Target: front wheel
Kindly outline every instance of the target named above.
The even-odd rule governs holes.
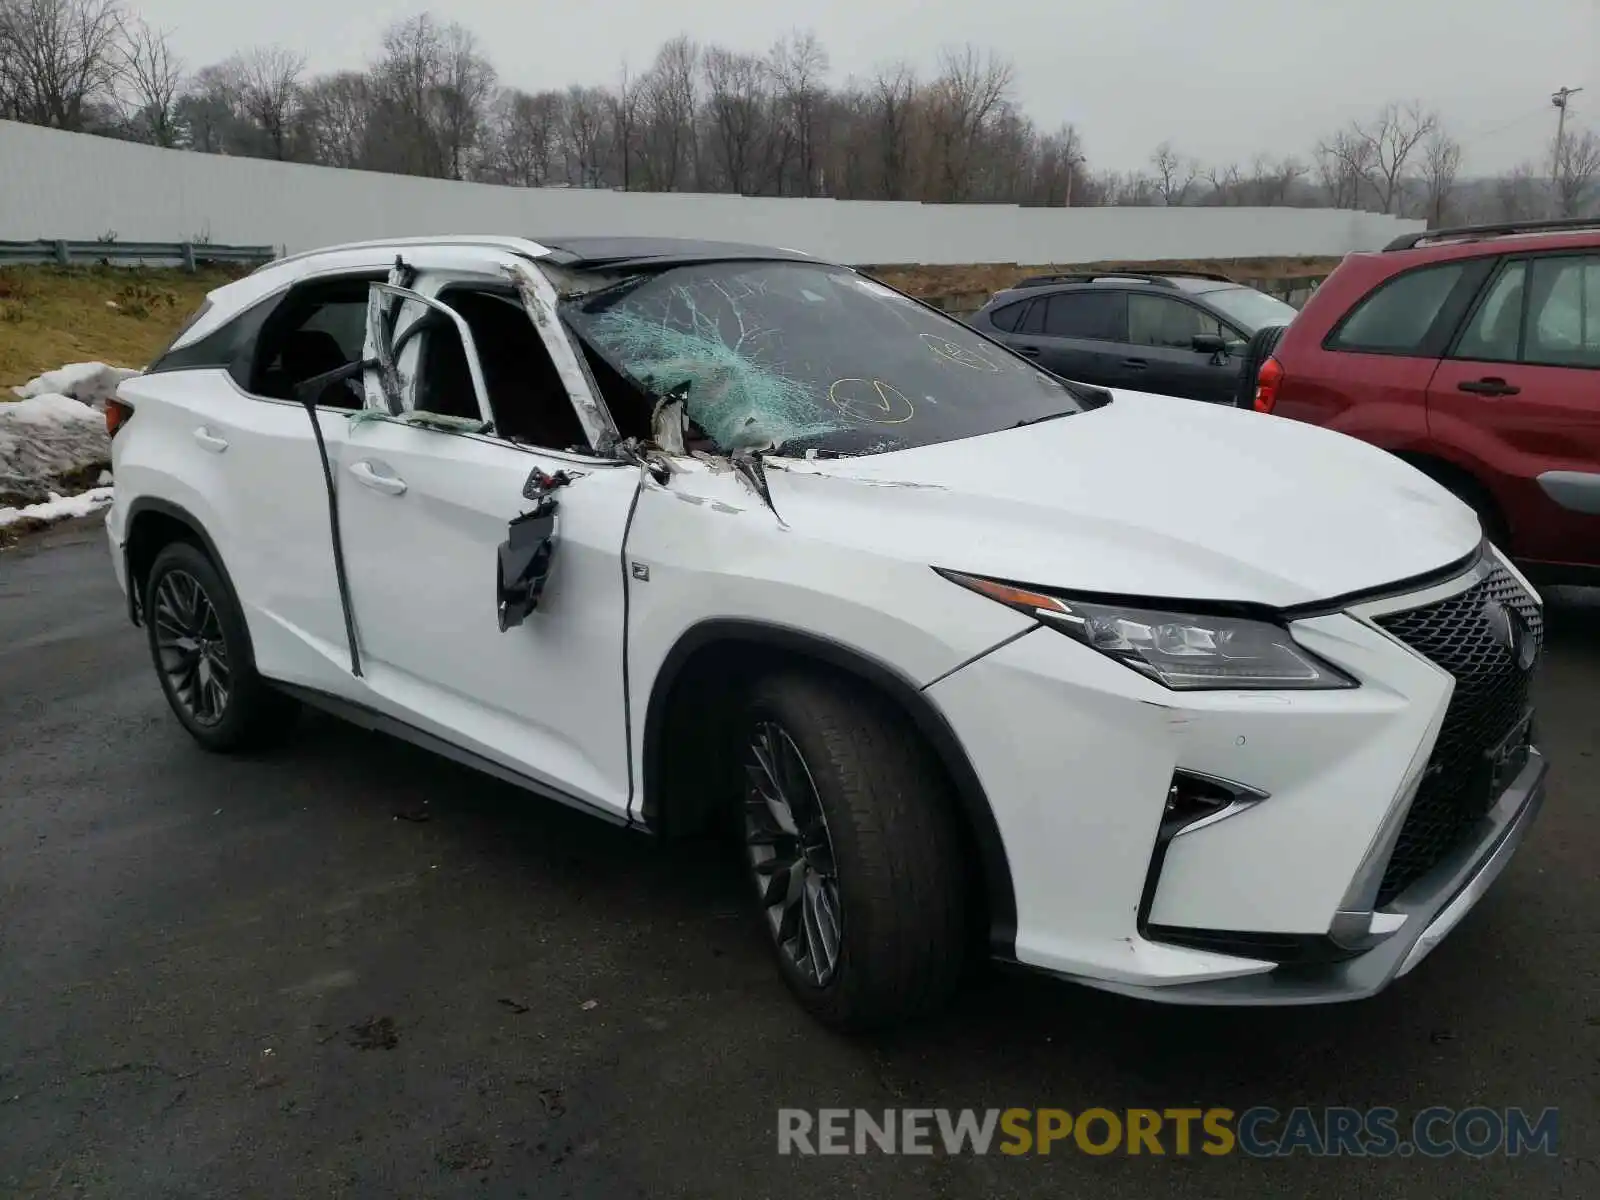
[[[192,736],[207,749],[224,752],[258,747],[272,742],[288,730],[297,709],[295,702],[270,688],[256,672],[244,618],[218,570],[204,552],[188,542],[174,542],[159,552],[146,579],[143,605],[153,663],[171,709]]]
[[[862,1029],[925,1013],[949,998],[961,975],[966,949],[966,879],[949,784],[917,732],[898,710],[874,692],[827,676],[798,673],[765,678],[752,689],[745,713],[743,836],[746,861],[781,973],[800,1003],[826,1024],[841,1029]]]

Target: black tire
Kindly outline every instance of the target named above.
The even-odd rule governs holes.
[[[1257,331],[1247,343],[1243,356],[1238,390],[1235,397],[1235,406],[1246,409],[1253,409],[1256,386],[1261,366],[1277,347],[1286,329],[1287,325],[1269,325]]]
[[[143,609],[153,666],[170,707],[189,733],[206,749],[221,753],[262,748],[286,736],[300,707],[295,701],[272,689],[256,672],[247,628],[233,591],[204,551],[189,542],[172,542],[158,553],[145,580]]]
[[[967,878],[950,786],[935,758],[904,715],[875,691],[824,675],[796,672],[761,679],[749,692],[739,752],[748,769],[740,810],[745,862],[783,978],[802,1005],[823,1023],[838,1030],[861,1030],[926,1014],[945,1002],[960,982],[967,955]],[[756,746],[764,732],[776,729],[797,752],[822,814],[823,868],[831,865],[837,918],[834,963],[826,974],[818,970],[826,951],[807,964],[784,941],[787,905],[767,906],[764,889],[805,892],[813,878],[825,896],[827,879],[802,857],[776,885],[777,872],[762,873],[754,861],[765,849],[752,844],[775,826],[774,809],[763,797]],[[774,858],[800,851],[774,843],[767,846]],[[799,804],[793,810],[796,827],[805,832]],[[796,884],[791,872],[800,870],[806,882]],[[811,923],[821,939],[821,917]]]

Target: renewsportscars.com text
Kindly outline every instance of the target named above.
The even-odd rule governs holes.
[[[785,1155],[944,1154],[1048,1155],[1054,1153],[1279,1157],[1301,1154],[1318,1157],[1556,1155],[1559,1110],[1428,1107],[1407,1118],[1394,1108],[1298,1107],[1285,1112],[1265,1106],[1238,1111],[1224,1107],[1111,1110],[1100,1106],[1075,1112],[1060,1108],[958,1109],[779,1109],[778,1152]]]

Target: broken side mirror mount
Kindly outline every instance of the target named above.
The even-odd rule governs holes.
[[[524,487],[523,496],[533,501],[533,508],[509,521],[507,539],[499,545],[497,559],[497,611],[499,630],[505,632],[524,623],[537,608],[548,579],[555,546],[555,517],[560,504],[553,491],[572,482],[564,471],[551,476],[535,468]]]

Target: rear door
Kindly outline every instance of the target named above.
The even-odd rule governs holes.
[[[1139,373],[1143,390],[1217,403],[1232,403],[1237,387],[1240,360],[1222,352],[1196,350],[1192,342],[1197,335],[1220,336],[1225,343],[1238,343],[1240,335],[1197,306],[1177,297],[1136,291],[1128,296],[1129,362],[1141,362],[1144,366],[1129,368]]]
[[[1494,492],[1509,523],[1517,557],[1556,563],[1600,563],[1600,253],[1507,257],[1433,376],[1428,399],[1429,427],[1434,439],[1459,451]]]
[[[162,444],[168,460],[151,463],[168,481],[144,488],[134,476],[142,464],[129,462],[128,486],[171,498],[202,520],[224,562],[246,616],[258,668],[266,677],[350,694],[349,656],[335,576],[327,489],[311,417],[295,395],[295,384],[360,359],[369,273],[355,272],[312,277],[264,300],[209,337],[167,356],[152,373],[126,385],[136,404],[141,386],[157,390],[175,427]],[[350,415],[363,406],[359,391],[335,384],[317,395],[315,415],[330,462],[337,468]]]
[[[1122,362],[1127,356],[1127,293],[1101,288],[1057,292],[1036,298],[1019,322],[1016,333],[1007,339],[1013,347],[1058,376],[1098,386],[1127,387],[1129,370]]]
[[[1414,267],[1387,278],[1354,302],[1318,345],[1294,343],[1293,352],[1282,358],[1286,373],[1274,414],[1331,428],[1392,451],[1431,450],[1428,422],[1429,388],[1439,361],[1486,275],[1492,270],[1494,260],[1462,259]],[[1285,338],[1286,350],[1297,331],[1293,324]]]

